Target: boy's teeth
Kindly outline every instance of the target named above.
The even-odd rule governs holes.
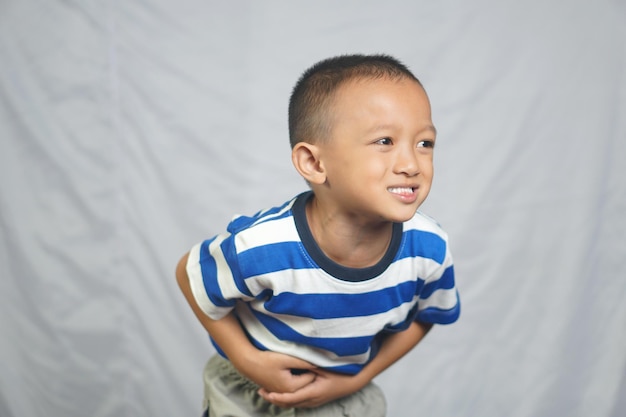
[[[392,188],[388,188],[388,189],[391,193],[402,194],[412,193],[413,191],[413,189],[409,187],[390,187]]]

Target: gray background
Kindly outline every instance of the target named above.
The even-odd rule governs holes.
[[[287,96],[301,72],[317,60],[345,52],[385,52],[401,58],[421,79],[432,100],[434,121],[439,131],[434,188],[423,210],[437,219],[450,234],[463,305],[462,318],[454,325],[437,327],[415,350],[377,379],[389,399],[389,416],[551,417],[555,416],[618,417],[626,415],[626,104],[626,5],[623,0],[331,1],[74,1],[0,0],[0,417],[134,416],[196,416],[200,414],[202,365],[213,351],[176,287],[173,270],[179,257],[198,241],[222,231],[229,217],[278,204],[307,188],[290,164],[286,123]]]

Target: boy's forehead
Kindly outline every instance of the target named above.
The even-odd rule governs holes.
[[[430,103],[425,90],[421,84],[417,81],[408,77],[394,78],[387,77],[367,78],[362,77],[345,81],[337,90],[333,102],[334,105],[342,106],[347,105],[358,107],[365,104],[372,99],[383,96],[401,100],[406,97],[418,97],[424,100],[425,105],[430,109]]]
[[[422,129],[432,131],[436,136],[436,130],[432,123],[430,104],[426,92],[419,82],[407,77],[396,78],[384,77],[377,78],[358,78],[345,83],[337,92],[329,121],[332,127],[338,123],[342,124],[348,120],[358,120],[367,131],[390,129],[397,126],[398,120],[398,111],[404,114],[413,114],[412,120],[422,120],[423,124]]]

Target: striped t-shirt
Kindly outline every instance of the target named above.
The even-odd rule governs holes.
[[[385,333],[405,330],[413,320],[429,323],[447,324],[456,321],[461,310],[454,279],[454,271],[446,234],[433,220],[419,212],[408,222],[394,224],[391,242],[384,257],[375,265],[365,268],[348,268],[334,262],[325,255],[314,240],[306,220],[305,205],[312,193],[306,192],[279,207],[260,212],[251,217],[237,217],[229,225],[226,232],[193,247],[188,258],[187,271],[195,300],[205,314],[216,321],[234,310],[251,341],[257,348],[289,354],[326,369],[354,375],[374,357]]]

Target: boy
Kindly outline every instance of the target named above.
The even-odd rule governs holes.
[[[227,232],[194,246],[177,266],[177,281],[190,306],[211,337],[218,352],[205,367],[205,402],[209,416],[263,416],[267,415],[318,416],[385,416],[385,399],[372,379],[413,348],[435,323],[448,324],[457,320],[460,310],[447,236],[433,220],[416,211],[431,190],[436,130],[432,124],[429,100],[420,82],[402,63],[386,55],[345,55],[321,61],[306,71],[296,84],[289,103],[289,128],[293,164],[312,189],[284,204],[249,217],[237,217],[228,225]]]

